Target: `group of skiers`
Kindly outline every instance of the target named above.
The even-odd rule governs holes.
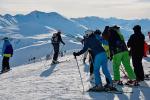
[[[94,74],[95,82],[95,86],[90,89],[93,90],[103,90],[104,88],[107,89],[113,90],[114,88],[113,83],[120,85],[123,85],[123,83],[121,79],[120,78],[120,67],[121,63],[122,63],[127,74],[129,80],[124,84],[129,85],[131,85],[138,86],[140,81],[144,81],[144,72],[142,64],[142,59],[144,55],[144,46],[145,36],[142,34],[140,25],[135,25],[133,28],[134,34],[130,36],[126,46],[126,44],[124,38],[120,30],[120,27],[119,27],[116,25],[111,27],[107,26],[106,26],[102,34],[100,30],[93,31],[91,30],[86,31],[85,34],[83,41],[84,47],[83,45],[83,49],[78,52],[73,52],[74,57],[75,56],[78,56],[90,50],[90,54],[89,58],[93,60],[90,61],[90,66],[93,67],[91,72],[91,76],[93,72]],[[111,60],[113,61],[113,69],[114,77],[113,82],[109,71],[108,70],[107,62],[109,58]],[[99,71],[101,66],[102,68],[102,70],[106,78],[106,81],[107,83],[104,87],[101,80],[101,75]],[[130,64],[130,55],[131,55],[134,71],[132,68]],[[130,53],[128,50],[128,48],[130,48]]]
[[[111,26],[106,26],[103,32],[101,33],[100,29],[95,31],[89,30],[85,31],[84,39],[82,41],[83,45],[84,45],[82,49],[78,52],[72,52],[75,57],[87,52],[89,53],[90,71],[90,76],[94,76],[95,82],[95,86],[90,90],[101,90],[105,88],[111,89],[115,89],[114,88],[113,84],[115,83],[119,85],[123,85],[123,83],[120,77],[120,67],[121,63],[122,63],[129,79],[126,84],[131,86],[131,84],[136,86],[139,85],[139,81],[144,81],[144,72],[142,64],[142,59],[144,55],[144,50],[145,36],[142,34],[140,25],[135,25],[133,28],[134,34],[130,36],[126,46],[126,44],[124,38],[121,32],[119,27],[117,25],[110,27]],[[10,70],[9,64],[9,60],[13,55],[13,50],[12,46],[9,41],[8,38],[4,38],[4,43],[2,51],[3,60],[2,63],[2,73]],[[61,32],[59,31],[56,33],[54,33],[51,39],[51,43],[52,43],[54,49],[54,53],[53,57],[52,64],[54,64],[58,63],[58,56],[60,49],[60,43],[65,44],[62,39],[61,36]],[[108,69],[108,64],[107,66],[108,59],[113,61],[113,67],[114,79],[112,79],[111,75]],[[100,70],[101,66],[104,74],[105,75],[107,84],[103,86],[101,78]],[[131,56],[134,69],[134,71],[132,68],[130,64],[130,56]],[[83,60],[84,64],[85,63],[86,55]],[[130,51],[128,51],[128,48],[130,48]]]

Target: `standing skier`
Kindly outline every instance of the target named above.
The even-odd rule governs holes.
[[[7,37],[5,39],[4,37],[4,42],[2,50],[2,54],[3,58],[2,63],[2,68],[1,73],[3,73],[9,71],[10,69],[9,60],[11,56],[12,58],[13,52],[13,48]]]
[[[133,27],[134,33],[134,34],[130,36],[129,41],[128,39],[127,45],[131,50],[132,61],[134,69],[134,73],[135,71],[137,81],[144,81],[144,72],[142,64],[142,59],[144,55],[144,43],[145,37],[142,33],[141,31],[141,27],[140,25],[136,25]]]
[[[125,43],[124,38],[120,31],[120,27],[116,26],[112,26],[114,27],[110,27],[109,30],[109,38],[108,42],[109,40],[110,54],[110,58],[114,59],[113,60],[113,64],[114,78],[114,82],[118,84],[119,85],[123,85],[122,81],[120,79],[120,70],[119,72],[121,63],[121,61],[124,66],[129,78],[129,81],[125,84],[130,85],[138,85],[138,82],[134,79],[136,79],[135,74],[131,66],[130,67],[130,62],[129,53],[127,47]]]
[[[54,52],[52,64],[60,63],[57,61],[59,52],[60,42],[64,45],[66,44],[62,41],[61,34],[61,32],[59,31],[56,33],[54,33],[51,39],[51,42],[53,46]]]
[[[103,43],[105,43],[105,40],[101,39],[103,38],[98,35],[94,34],[93,35],[93,31],[87,31],[89,32],[85,32],[86,36],[83,49],[80,51],[76,53],[75,51],[73,54],[74,56],[78,56],[82,54],[88,50],[88,48],[90,48],[92,52],[94,60],[94,64],[93,62],[94,68],[94,72],[95,82],[95,86],[89,90],[98,91],[104,90],[104,87],[103,87],[100,75],[100,72],[99,72],[101,65],[102,67],[102,69],[105,76],[106,77],[109,79],[110,84],[106,86],[108,87],[105,88],[114,89],[111,76],[107,68],[107,57],[105,51],[101,45],[100,44],[100,40]]]

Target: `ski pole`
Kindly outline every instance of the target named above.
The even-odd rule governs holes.
[[[59,53],[62,58],[63,55],[63,50],[64,46],[63,44],[59,52]]]
[[[128,77],[123,69],[122,65],[121,64],[121,69],[120,69],[123,73],[125,76],[126,77]]]
[[[77,65],[80,77],[83,89],[83,94],[84,92],[84,86],[81,74],[78,62],[76,56],[75,57],[75,58]]]

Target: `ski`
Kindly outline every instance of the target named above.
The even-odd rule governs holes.
[[[13,69],[10,69],[4,72],[0,72],[0,74],[3,74],[8,72]]]
[[[129,93],[133,93],[133,91],[126,91],[114,90],[110,91],[102,90],[101,91],[91,90],[90,89],[86,92],[100,92],[109,93],[120,94]]]
[[[69,60],[62,60],[64,61],[60,61],[56,63],[51,63],[51,65],[61,64],[60,63],[71,61]]]
[[[150,80],[150,74],[145,74],[144,76],[144,80]]]

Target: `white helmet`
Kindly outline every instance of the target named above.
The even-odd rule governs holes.
[[[87,37],[93,34],[95,32],[92,30],[86,30],[85,33],[85,37]]]

